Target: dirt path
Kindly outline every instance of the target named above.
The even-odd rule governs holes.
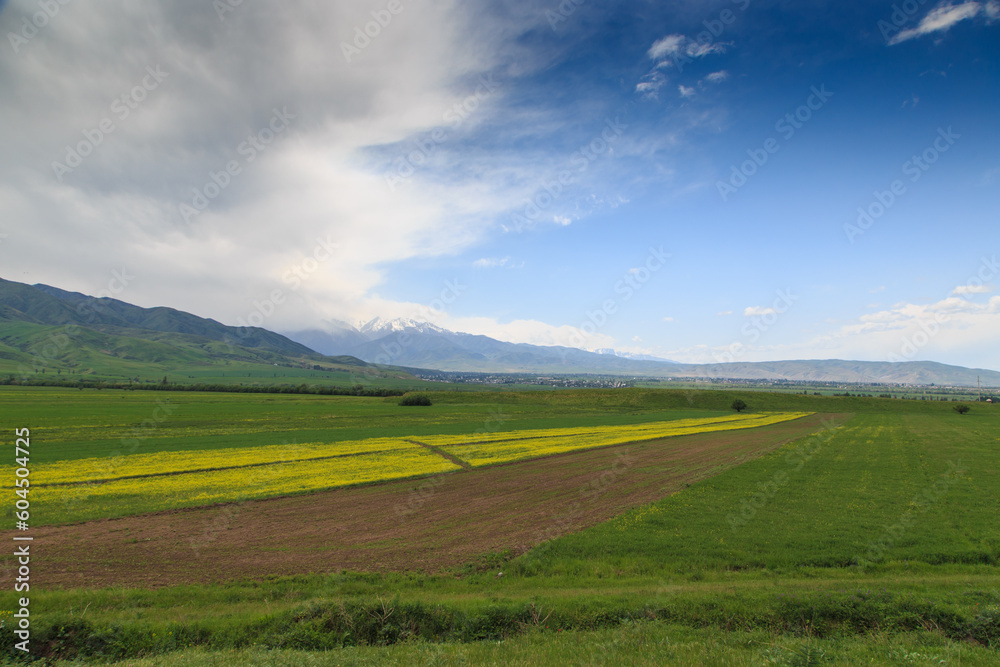
[[[434,446],[412,439],[407,439],[406,441],[423,447],[455,464],[465,469],[472,469],[471,465],[463,460],[458,458],[438,447]]]
[[[34,530],[32,582],[44,588],[125,586],[150,587],[329,571],[437,571],[473,561],[479,554],[506,549],[525,550],[549,538],[597,524],[635,506],[663,498],[689,484],[766,453],[784,443],[820,430],[821,414],[754,429],[692,435],[569,453],[525,462],[447,473],[420,479],[219,506],[199,508]]]

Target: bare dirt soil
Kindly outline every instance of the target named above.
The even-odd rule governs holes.
[[[187,583],[204,583],[345,570],[437,572],[475,561],[479,555],[509,549],[519,553],[549,539],[600,523],[630,508],[664,498],[690,484],[767,453],[785,443],[818,431],[822,417],[845,421],[844,415],[816,415],[755,429],[691,435],[583,451],[480,469],[466,469],[436,476],[294,496],[182,510],[33,530],[32,583],[44,588],[125,586],[150,588]]]

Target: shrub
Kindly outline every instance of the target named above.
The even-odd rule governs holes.
[[[404,406],[430,406],[432,403],[429,397],[422,395],[406,395],[400,400],[399,405]]]
[[[748,407],[744,401],[740,399],[735,399],[731,405],[732,409],[739,413],[744,410]]]

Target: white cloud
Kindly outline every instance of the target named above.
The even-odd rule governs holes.
[[[675,321],[675,318],[671,317],[663,317],[662,320],[664,322],[670,323]]]
[[[1000,19],[1000,1],[996,0],[990,0],[985,4],[984,11],[990,21]]]
[[[960,296],[960,295],[983,294],[991,293],[995,291],[995,286],[982,284],[976,285],[971,284],[969,285],[962,285],[957,287],[953,290],[952,295]]]
[[[728,316],[734,314],[734,310],[725,310],[717,313],[717,316]]]
[[[488,336],[506,342],[553,346],[577,347],[589,350],[615,347],[615,340],[610,336],[599,333],[589,334],[577,327],[566,325],[557,326],[534,320],[518,320],[502,323],[493,318],[481,317],[465,317],[453,318],[445,317],[434,322],[440,326],[455,331]]]
[[[472,265],[476,268],[492,268],[505,266],[510,262],[510,257],[504,257],[502,258],[481,258],[474,261]]]
[[[692,97],[696,94],[696,90],[691,87],[687,87],[683,85],[679,85],[678,90],[681,96],[681,97],[688,98]]]
[[[655,60],[660,60],[665,56],[670,56],[675,55],[681,51],[688,40],[684,35],[678,34],[670,34],[656,41],[650,48],[647,53],[650,59]]]
[[[458,254],[481,241],[513,203],[534,196],[549,168],[533,155],[463,151],[463,135],[502,116],[509,124],[514,112],[504,111],[511,37],[520,28],[503,20],[486,21],[453,3],[431,12],[404,11],[348,63],[340,46],[372,18],[362,5],[291,0],[277,21],[273,8],[246,2],[221,23],[210,3],[194,8],[170,4],[134,6],[127,2],[73,6],[73,20],[54,20],[13,58],[0,58],[0,89],[19,92],[0,98],[0,219],[4,226],[4,276],[94,294],[107,286],[111,271],[126,266],[137,277],[119,297],[142,306],[169,305],[230,324],[248,315],[259,301],[280,288],[286,299],[263,326],[288,331],[330,319],[354,320],[409,309],[411,304],[382,301],[377,294],[393,262]],[[385,174],[435,128],[446,132],[431,158],[447,165],[447,175],[419,163],[414,174],[390,190]],[[77,169],[57,180],[49,166],[108,116],[116,126]],[[146,78],[148,65],[168,74],[125,119],[114,114],[109,105]],[[275,108],[293,115],[286,128],[250,161],[238,149],[248,136],[266,128]],[[178,209],[220,175],[231,160],[240,169],[198,215],[185,222]],[[312,256],[320,240],[338,246],[303,279],[289,273]],[[0,15],[0,29],[38,9],[33,0],[15,0]],[[476,108],[457,127],[445,114],[471,98]],[[556,223],[566,225],[571,214],[552,208]],[[517,66],[519,74],[537,65],[538,58]],[[88,43],[107,44],[107,49],[86,49]],[[487,91],[482,78],[501,84]]]
[[[710,83],[720,83],[728,79],[728,72],[724,70],[713,72],[706,76],[704,80]]]
[[[889,41],[889,45],[895,45],[913,38],[940,31],[946,31],[955,24],[963,20],[975,17],[983,7],[978,1],[969,1],[955,6],[949,2],[940,4],[930,11],[920,22],[916,28],[901,31]],[[988,3],[986,9],[988,15],[996,9],[989,7],[992,3]]]
[[[645,75],[636,86],[635,92],[646,98],[657,99],[658,91],[668,82],[668,78],[658,71],[654,70]]]
[[[755,316],[761,316],[774,314],[778,311],[771,307],[754,306],[745,308],[744,312],[744,316],[748,317]]]
[[[737,361],[765,361],[789,359],[851,359],[877,361],[936,360],[946,356],[968,367],[1000,369],[1000,355],[996,348],[996,332],[1000,330],[1000,296],[991,297],[987,303],[976,303],[962,297],[952,296],[935,303],[925,304],[900,303],[879,312],[861,315],[852,322],[841,325],[830,332],[803,341],[768,344],[754,344],[746,339],[737,339],[730,345],[714,347],[705,344],[660,352],[661,356],[689,363],[712,363],[735,353]]]
[[[656,41],[647,52],[648,57],[652,60],[656,61],[658,66],[670,66],[674,60],[681,57],[694,58],[702,58],[711,54],[724,53],[728,44],[715,42],[701,43],[680,34],[670,34]]]

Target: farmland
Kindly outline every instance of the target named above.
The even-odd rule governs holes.
[[[461,468],[500,463],[636,441],[756,427],[804,417],[810,413],[767,413],[652,422],[638,425],[519,430],[485,435],[452,435],[424,437],[422,441],[403,438],[373,438],[357,441],[274,445],[178,452],[160,452],[77,459],[41,464],[33,468],[33,505],[38,516],[36,526],[122,516],[210,504],[279,496],[457,470]],[[437,451],[433,445],[460,443]],[[12,477],[15,469],[0,470]]]
[[[432,407],[402,408],[397,399],[206,394],[171,395],[169,415],[150,393],[3,388],[4,411],[31,428],[39,489],[34,543],[41,554],[32,588],[35,639],[52,655],[130,658],[149,654],[151,664],[348,664],[479,661],[559,663],[563,655],[647,664],[800,664],[803,655],[833,663],[994,664],[1000,628],[1000,542],[995,528],[1000,412],[983,404],[960,416],[944,403],[745,393],[750,409],[744,416],[727,409],[736,393],[638,390],[549,392],[542,394],[434,393]],[[170,483],[219,474],[219,496],[169,495]],[[131,485],[129,494],[87,497],[67,504],[68,490]],[[407,479],[386,480],[381,462],[406,454]],[[348,460],[359,463],[347,477],[328,466]]]

